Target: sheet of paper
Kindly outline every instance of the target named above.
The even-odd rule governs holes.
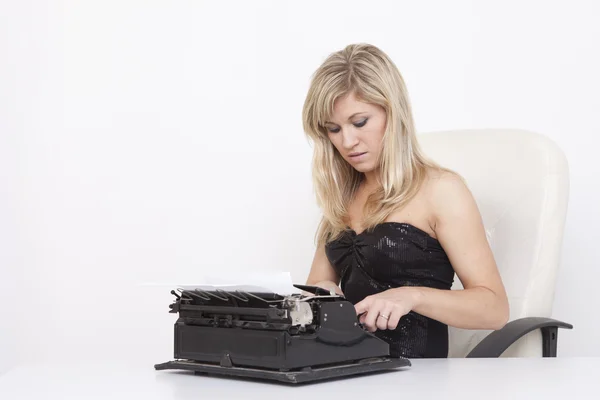
[[[301,291],[293,286],[293,281],[289,272],[241,272],[237,271],[227,272],[223,271],[204,275],[194,283],[186,283],[182,282],[170,284],[168,283],[150,283],[142,284],[142,286],[167,286],[173,288],[180,288],[186,290],[200,289],[209,290],[219,289],[233,291],[238,290],[242,291],[265,292],[272,292],[284,295],[296,293],[301,293]]]

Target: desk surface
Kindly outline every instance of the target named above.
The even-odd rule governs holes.
[[[560,358],[412,360],[412,368],[378,374],[298,386],[204,376],[182,371],[155,371],[152,365],[129,364],[120,362],[95,364],[90,361],[76,362],[72,365],[60,364],[27,365],[16,367],[0,376],[0,398],[7,399],[160,399],[195,399],[208,398],[275,399],[283,400],[300,399],[307,400],[316,398],[331,399],[374,398],[435,399],[562,399],[567,398],[600,399],[600,358],[564,358]]]

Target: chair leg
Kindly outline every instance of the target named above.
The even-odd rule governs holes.
[[[554,326],[549,326],[541,328],[542,337],[543,357],[557,357],[557,345],[558,327]]]

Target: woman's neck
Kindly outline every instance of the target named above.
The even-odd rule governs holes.
[[[363,178],[362,183],[363,188],[367,190],[372,190],[378,187],[380,184],[378,181],[378,177],[376,172],[375,171],[371,171],[363,174]]]

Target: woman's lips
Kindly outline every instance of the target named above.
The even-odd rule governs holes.
[[[350,155],[349,156],[350,159],[354,161],[359,161],[363,159],[366,154],[366,152],[363,152],[359,153],[354,153]]]

